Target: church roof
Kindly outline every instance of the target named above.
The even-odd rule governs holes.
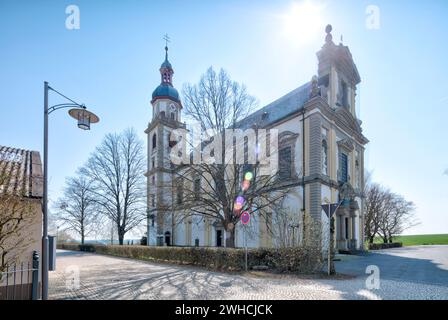
[[[39,152],[26,150],[3,146],[0,145],[0,195],[5,194],[13,194],[24,197],[33,198],[42,198],[43,194],[43,182],[41,161]]]
[[[245,130],[255,125],[258,127],[265,127],[276,122],[289,115],[301,110],[303,106],[309,99],[311,88],[311,82],[308,82],[280,98],[253,113],[244,119],[238,122],[237,127]]]
[[[169,85],[163,84],[161,84],[153,91],[152,96],[153,99],[158,98],[164,98],[166,97],[174,99],[175,101],[179,101],[179,94],[177,90],[173,87]]]
[[[161,68],[167,68],[172,69],[172,66],[167,57],[166,57],[164,62],[162,63]]]

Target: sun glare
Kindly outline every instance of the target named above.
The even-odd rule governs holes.
[[[308,43],[317,36],[319,32],[323,32],[324,21],[322,19],[323,6],[311,1],[305,1],[292,4],[288,13],[283,16],[284,23],[285,35],[288,39],[290,41],[297,44],[304,44]]]

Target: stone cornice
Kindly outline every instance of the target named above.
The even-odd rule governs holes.
[[[365,145],[370,141],[362,134],[361,128],[357,121],[349,111],[342,107],[337,108],[336,110],[331,108],[325,100],[321,97],[315,97],[307,102],[304,106],[308,112],[317,109],[326,117],[331,121],[333,121],[336,125],[355,138],[360,144]]]
[[[156,118],[152,120],[148,127],[144,132],[147,134],[152,130],[159,124],[163,125],[172,129],[180,129],[178,128],[186,129],[186,124],[184,123],[169,119],[170,118],[157,116]]]
[[[148,177],[158,172],[169,173],[169,174],[173,173],[173,170],[166,168],[161,167],[157,167],[147,171],[147,172],[143,174],[147,177]]]
[[[151,100],[151,104],[153,104],[158,100],[170,100],[170,101],[178,103],[181,109],[183,108],[181,101],[170,96],[158,96]]]
[[[344,149],[349,152],[353,151],[354,150],[354,146],[352,142],[348,139],[343,139],[337,142],[337,143],[339,147]]]

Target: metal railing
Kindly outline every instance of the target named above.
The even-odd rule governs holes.
[[[6,271],[0,273],[0,300],[37,300],[39,297],[39,254],[34,250],[31,262],[23,262],[10,266],[6,266]]]

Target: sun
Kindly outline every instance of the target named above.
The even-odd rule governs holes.
[[[293,3],[290,8],[289,12],[283,16],[285,35],[289,41],[298,44],[305,44],[311,42],[322,30],[324,23],[322,19],[322,12],[325,6],[317,4],[315,1],[306,0],[299,3]]]

